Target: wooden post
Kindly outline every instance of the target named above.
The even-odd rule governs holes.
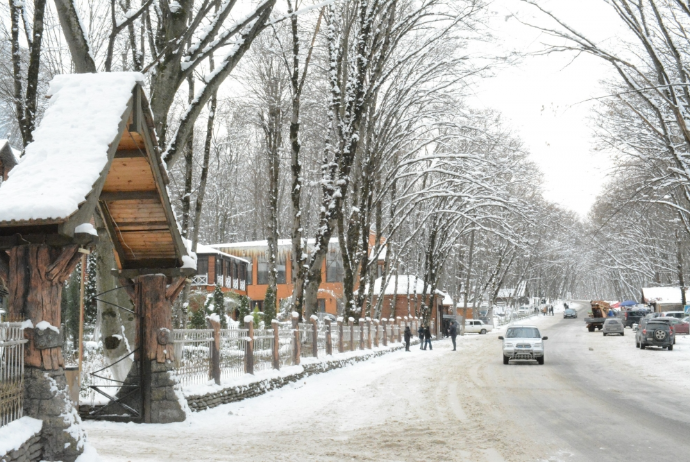
[[[85,291],[86,269],[87,259],[86,254],[82,254],[81,259],[80,295],[79,306],[79,326],[78,351],[79,355],[78,360],[78,376],[79,386],[81,386],[81,380],[83,356],[83,333],[84,321]]]
[[[386,323],[388,323],[388,319],[382,319],[381,322],[381,327],[383,330],[383,346],[388,346],[388,332],[386,332]]]
[[[207,318],[207,323],[210,329],[213,329],[213,343],[210,354],[210,359],[209,378],[213,380],[218,385],[220,385],[221,374],[220,365],[220,322],[218,321]]]
[[[247,315],[245,318],[245,323],[248,327],[248,335],[249,339],[247,343],[245,358],[245,373],[253,375],[254,371],[254,359],[253,355],[254,345],[254,323],[253,316]]]
[[[377,349],[379,346],[379,320],[375,319],[373,320],[374,324],[374,345]]]
[[[299,314],[293,311],[292,315],[293,337],[293,365],[299,365],[301,356],[301,345],[299,327]]]
[[[361,317],[359,321],[360,331],[360,345],[359,349],[362,350],[366,349],[365,348],[365,344],[364,333],[362,319]]]
[[[402,331],[403,329],[401,323],[401,318],[399,317],[397,317],[396,323],[398,327],[398,331],[397,340],[398,343],[402,343]]]
[[[342,318],[338,318],[337,322],[337,326],[339,331],[338,344],[338,351],[339,353],[343,353],[344,349],[343,336],[344,331],[343,330],[343,322]]]
[[[327,318],[325,319],[326,331],[326,355],[332,355],[332,334],[331,330],[332,328],[332,324],[331,319]]]
[[[311,315],[310,319],[312,326],[312,354],[314,358],[318,357],[318,317],[315,315]]]
[[[275,319],[271,321],[271,325],[273,329],[274,340],[272,352],[273,368],[279,371],[280,367],[280,347],[279,324]]]
[[[368,334],[367,339],[367,347],[368,349],[372,349],[372,333],[371,329],[372,325],[370,317],[366,317],[367,330]]]
[[[350,351],[354,351],[354,318],[350,317],[348,320],[348,324],[350,328]]]

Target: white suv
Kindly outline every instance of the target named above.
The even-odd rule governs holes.
[[[548,339],[548,337],[541,337],[538,327],[532,326],[512,326],[507,329],[505,337],[501,336],[497,337],[503,341],[503,363],[507,365],[510,360],[536,360],[540,365],[544,365],[544,346],[543,341]]]
[[[483,321],[470,319],[465,321],[465,333],[472,333],[485,334],[493,329],[493,325],[485,324]]]

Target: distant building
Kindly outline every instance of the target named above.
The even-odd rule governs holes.
[[[372,304],[374,306],[378,303],[379,297],[384,296],[381,308],[382,318],[394,318],[407,316],[409,315],[414,316],[418,313],[421,313],[422,306],[429,303],[431,311],[430,319],[437,320],[439,308],[443,312],[443,304],[447,302],[452,308],[452,299],[443,292],[437,291],[433,296],[429,297],[425,300],[423,296],[424,286],[424,281],[418,277],[413,275],[397,275],[397,287],[395,275],[392,275],[383,289],[381,288],[384,283],[383,277],[380,277],[375,280],[373,291]],[[363,311],[363,315],[372,315]],[[431,290],[427,286],[427,291]]]
[[[642,299],[643,303],[653,306],[655,312],[678,311],[682,311],[683,309],[681,289],[678,285],[674,287],[664,287],[642,288]],[[690,303],[690,291],[685,288],[685,293],[686,303]]]
[[[212,291],[216,283],[222,286],[224,291],[231,291],[249,297],[251,307],[263,311],[263,305],[268,284],[268,242],[264,240],[246,242],[204,245],[197,245],[197,274],[194,278],[193,286],[197,288],[205,286],[207,290]],[[327,255],[322,265],[322,280],[317,296],[318,312],[336,315],[342,311],[344,271],[338,239],[334,237],[329,243]],[[292,240],[279,238],[276,258],[277,278],[277,302],[287,301],[293,292],[291,260],[292,256]],[[310,238],[307,242],[307,251],[311,252],[316,242]],[[382,251],[378,258],[379,273],[384,261],[385,256]],[[374,238],[369,244],[374,245]]]

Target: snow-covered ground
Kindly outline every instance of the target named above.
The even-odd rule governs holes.
[[[636,350],[630,329],[624,337],[602,336],[600,332],[588,333],[584,325],[586,305],[579,305],[579,318],[564,321],[561,304],[555,304],[555,316],[534,316],[519,323],[536,325],[548,337],[545,366],[530,364],[503,366],[498,336],[505,332],[505,325],[486,335],[469,334],[458,338],[458,352],[451,351],[450,340],[436,341],[432,351],[398,351],[361,363],[311,377],[258,397],[193,414],[185,422],[165,425],[124,424],[92,421],[84,423],[90,440],[105,461],[222,460],[263,461],[269,460],[320,461],[360,460],[383,461],[451,460],[466,461],[534,461],[649,460],[650,451],[690,449],[678,436],[690,428],[690,418],[675,396],[688,385],[690,368],[690,338],[678,337],[675,351]],[[661,443],[652,447],[606,436],[611,428],[643,434]],[[606,450],[626,458],[602,457]],[[663,402],[664,396],[672,397],[671,404]]]

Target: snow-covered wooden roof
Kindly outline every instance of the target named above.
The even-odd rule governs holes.
[[[188,252],[181,238],[177,221],[171,207],[167,187],[168,178],[157,148],[152,116],[142,87],[143,74],[126,73],[111,73],[58,75],[51,82],[49,91],[50,101],[40,125],[33,133],[34,141],[26,147],[22,161],[11,171],[8,179],[0,188],[0,236],[9,236],[19,228],[23,234],[29,232],[56,235],[68,239],[80,234],[79,226],[92,221],[98,209],[115,248],[116,262],[120,270],[140,270],[147,273],[154,269],[178,268],[189,262]]]

